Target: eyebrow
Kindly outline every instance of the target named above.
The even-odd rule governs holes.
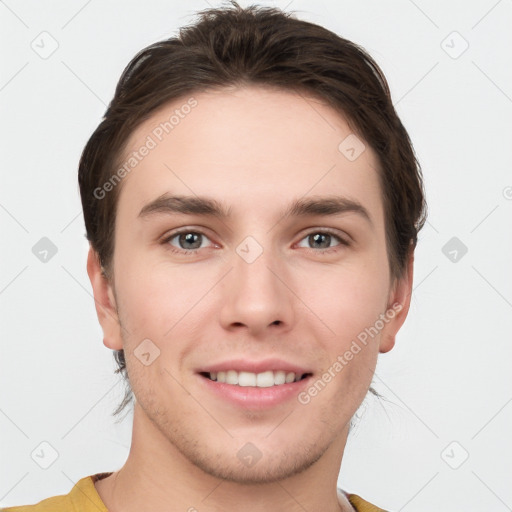
[[[223,220],[231,218],[231,208],[227,208],[220,202],[212,198],[206,197],[170,195],[166,193],[144,205],[139,214],[139,218],[146,218],[156,214],[171,214],[176,213],[197,215],[217,218]],[[356,213],[372,224],[369,212],[362,204],[355,200],[341,196],[324,196],[296,199],[281,213],[281,217],[333,216],[348,213]]]

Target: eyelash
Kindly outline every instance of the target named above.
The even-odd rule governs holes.
[[[339,246],[343,246],[347,247],[351,245],[348,241],[332,231],[328,229],[323,229],[321,230],[313,230],[305,234],[300,241],[314,234],[326,234],[331,236],[338,240],[339,245],[323,249],[306,248],[306,250],[322,255],[339,251]],[[169,244],[169,242],[178,236],[184,234],[197,234],[209,239],[207,235],[200,230],[186,229],[182,229],[171,234],[162,240],[162,245],[167,245],[170,251],[177,254],[186,255],[193,255],[197,253],[200,248],[196,249],[179,249]]]

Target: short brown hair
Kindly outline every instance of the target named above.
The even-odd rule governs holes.
[[[417,234],[425,222],[426,211],[421,170],[408,135],[394,108],[385,76],[372,58],[359,46],[318,25],[297,19],[293,15],[276,8],[253,5],[243,9],[233,0],[229,7],[207,9],[200,12],[198,23],[179,29],[179,35],[153,44],[139,52],[124,70],[103,119],[86,144],[80,159],[78,176],[87,238],[96,252],[107,277],[111,278],[116,208],[121,186],[114,187],[100,199],[95,191],[114,176],[130,136],[138,126],[160,107],[185,96],[203,91],[233,86],[256,85],[276,87],[309,95],[322,100],[342,114],[353,131],[372,147],[378,157],[385,215],[387,248],[391,277],[401,277],[406,268],[408,256],[417,244]],[[127,385],[125,397],[113,415],[120,413],[133,397],[129,384],[123,349],[113,354]]]

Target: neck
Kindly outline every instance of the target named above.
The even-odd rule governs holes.
[[[333,442],[319,459],[301,472],[280,480],[263,483],[229,481],[207,473],[184,456],[162,433],[150,420],[136,402],[134,414],[132,442],[128,459],[122,468],[106,478],[96,482],[95,486],[101,498],[110,512],[133,512],[143,510],[155,512],[169,512],[170,508],[190,512],[239,511],[241,502],[245,512],[267,512],[271,510],[284,510],[291,512],[309,510],[322,510],[328,512],[354,511],[345,496],[339,497],[337,491],[337,480],[349,427]]]

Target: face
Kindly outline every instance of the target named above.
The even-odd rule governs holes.
[[[378,353],[389,351],[407,313],[412,273],[397,282],[390,278],[385,238],[384,212],[375,153],[363,140],[357,139],[343,118],[321,101],[283,91],[249,87],[194,94],[193,108],[183,108],[189,98],[168,105],[140,126],[129,141],[129,154],[145,145],[151,149],[122,180],[115,226],[114,276],[111,284],[99,279],[91,252],[89,266],[106,345],[114,350],[124,348],[129,377],[136,399],[136,411],[167,446],[210,475],[238,482],[264,482],[296,474],[345,444],[350,420],[369,389]],[[163,124],[179,109],[172,128]],[[220,383],[224,371],[229,382]]]

